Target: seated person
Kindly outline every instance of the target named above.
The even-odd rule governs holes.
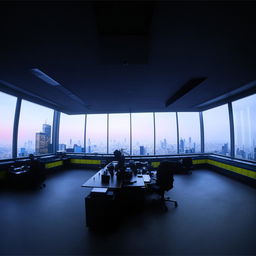
[[[33,154],[31,154],[29,155],[30,163],[30,168],[33,181],[34,185],[39,184],[37,183],[42,183],[45,179],[44,169],[43,169],[42,165],[39,160],[35,158]],[[45,186],[45,184],[42,185]]]
[[[115,160],[119,162],[118,163],[116,167],[117,170],[124,171],[125,169],[125,157],[122,152],[121,150],[115,150],[114,152]]]

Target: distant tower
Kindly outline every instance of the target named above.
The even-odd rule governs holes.
[[[163,143],[163,148],[166,149],[167,147],[167,141],[165,137]]]
[[[180,150],[179,148],[180,152],[180,153],[184,153],[184,140],[182,139],[180,139]]]
[[[225,143],[222,147],[222,153],[223,155],[227,155],[228,151],[228,143]]]
[[[82,147],[80,145],[74,144],[74,152],[77,153],[81,153],[82,151]]]
[[[48,153],[49,141],[49,136],[45,133],[41,132],[37,132],[39,133],[36,133],[36,146],[35,150],[36,154],[44,154]]]
[[[43,124],[43,133],[44,133],[49,137],[49,141],[51,141],[51,125],[47,124]]]
[[[190,136],[189,138],[189,149],[193,148],[192,147],[192,140]]]
[[[145,147],[144,146],[140,146],[140,155],[145,155]]]
[[[62,151],[66,151],[66,144],[59,144],[59,150]]]
[[[48,139],[48,150],[47,154],[48,153],[52,152],[51,135],[51,125],[45,123],[44,125],[43,123],[43,133],[45,133]]]

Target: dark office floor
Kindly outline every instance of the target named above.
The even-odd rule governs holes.
[[[13,254],[18,255],[106,255],[184,255],[188,254],[201,255],[256,255],[256,190],[244,184],[208,170],[195,170],[192,175],[175,175],[175,188],[168,193],[179,202],[178,209],[169,204],[169,211],[165,213],[157,208],[148,207],[142,212],[126,217],[125,223],[110,231],[100,232],[90,231],[85,227],[84,206],[84,197],[89,193],[89,189],[81,188],[81,184],[89,178],[95,172],[89,170],[74,169],[67,171],[59,172],[49,177],[46,181],[46,188],[33,191],[1,191],[0,204],[0,255],[7,255]]]

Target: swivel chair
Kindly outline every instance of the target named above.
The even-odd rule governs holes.
[[[173,169],[176,165],[175,163],[164,161],[165,162],[161,162],[158,168],[156,178],[156,182],[151,185],[150,187],[150,191],[154,193],[156,193],[161,196],[160,197],[161,205],[166,212],[168,209],[166,205],[166,202],[173,202],[175,207],[179,206],[178,205],[177,201],[176,201],[164,196],[166,190],[167,191],[168,191],[173,188],[173,180],[174,182],[173,175]]]
[[[186,157],[182,159],[182,166],[181,164],[182,169],[186,172],[184,173],[191,174],[192,174],[192,171],[191,171],[193,167],[193,162],[191,157]]]

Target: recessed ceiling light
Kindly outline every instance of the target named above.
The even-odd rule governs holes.
[[[36,68],[32,68],[31,71],[34,75],[48,84],[54,86],[60,86],[60,85],[57,81],[53,79],[42,71],[40,69]]]
[[[61,91],[70,98],[79,103],[83,105],[85,104],[84,101],[77,96],[69,90],[67,89],[55,80],[53,79],[42,71],[40,69],[36,68],[29,69],[32,73],[34,75],[48,84],[52,86],[57,88],[57,89]]]

